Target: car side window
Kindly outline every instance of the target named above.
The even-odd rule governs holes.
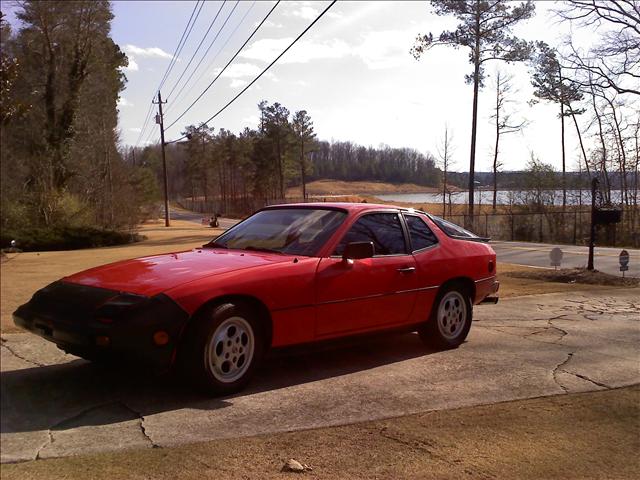
[[[334,255],[342,255],[347,244],[353,242],[373,242],[376,256],[383,255],[389,255],[406,254],[406,249],[404,233],[402,227],[398,214],[392,213],[374,213],[365,215],[359,219],[344,236],[334,252]]]
[[[413,252],[432,246],[438,243],[437,237],[435,235],[425,222],[420,217],[412,215],[405,215],[405,218],[410,235]]]

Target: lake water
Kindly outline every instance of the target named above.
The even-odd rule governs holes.
[[[379,194],[374,196],[385,201],[395,202],[418,203],[442,203],[442,193],[393,193],[391,194]],[[497,204],[503,205],[516,204],[521,204],[525,201],[527,192],[522,191],[498,190],[497,195]],[[591,199],[590,191],[586,190],[567,190],[567,204],[572,205],[577,205],[581,203],[584,205],[590,205]],[[475,202],[476,205],[483,204],[491,204],[493,197],[493,191],[482,190],[474,192]],[[450,201],[454,204],[464,204],[468,203],[468,192],[465,191],[452,193]],[[547,191],[549,197],[553,196],[554,205],[562,205],[563,190]],[[620,190],[612,190],[612,203],[620,202]],[[447,204],[449,200],[447,197]]]

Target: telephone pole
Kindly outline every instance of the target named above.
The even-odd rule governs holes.
[[[163,120],[163,116],[162,105],[167,102],[161,100],[161,94],[158,90],[158,98],[157,102],[152,101],[153,104],[157,104],[159,107],[159,113],[156,117],[156,123],[160,125],[161,141],[162,160],[163,168],[164,198],[165,216],[165,226],[168,227],[170,226],[169,210],[168,205],[168,182],[166,165],[165,146],[165,142]]]

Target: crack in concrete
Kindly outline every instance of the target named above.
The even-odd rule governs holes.
[[[606,389],[610,389],[613,388],[607,385],[596,381],[584,375],[569,371],[565,370],[562,370],[563,372],[568,374],[573,375],[584,380]]]
[[[46,366],[45,364],[32,360],[23,356],[19,354],[11,347],[7,344],[7,340],[4,338],[1,339],[0,347],[3,347],[8,351],[14,356],[19,359],[25,362],[33,365],[43,367],[41,366]]]
[[[48,439],[37,451],[34,460],[40,460],[42,451],[55,442],[55,438],[53,434],[53,430],[57,429],[68,423],[73,421],[94,410],[95,410],[113,405],[121,405],[127,410],[133,413],[139,420],[139,426],[142,434],[150,443],[152,448],[162,448],[157,444],[155,443],[147,432],[144,423],[144,416],[132,408],[124,402],[120,400],[115,400],[91,406],[69,417],[63,419],[51,426],[47,431]]]
[[[568,393],[568,388],[559,381],[557,377],[558,372],[562,371],[566,373],[562,368],[570,361],[573,356],[574,352],[569,352],[566,359],[562,362],[557,365],[552,372],[552,376],[555,383],[562,389],[564,393]]]
[[[138,417],[139,421],[139,426],[142,433],[147,439],[150,443],[152,448],[161,448],[160,444],[155,443],[151,437],[147,432],[144,424],[145,420],[144,416],[139,412],[135,410],[123,401],[119,401],[120,404],[133,413]]]
[[[566,393],[568,393],[568,388],[559,381],[557,377],[558,372],[560,372],[568,374],[589,382],[597,386],[607,389],[613,388],[601,382],[598,382],[590,378],[585,375],[570,371],[564,368],[570,361],[572,359],[575,352],[569,352],[566,359],[555,367],[552,374],[555,382]]]
[[[39,460],[42,458],[40,457],[42,450],[43,450],[48,446],[54,443],[54,439],[50,428],[47,431],[48,438],[46,442],[44,444],[39,447],[34,458],[34,460]]]

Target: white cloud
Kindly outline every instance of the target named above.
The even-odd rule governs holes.
[[[265,27],[276,28],[278,29],[283,28],[284,25],[280,23],[276,23],[271,21],[272,20],[268,20],[262,25]],[[259,24],[257,23],[253,26],[255,27]]]
[[[387,30],[366,33],[362,38],[362,42],[354,49],[353,53],[360,57],[370,69],[375,69],[396,68],[414,61],[409,53],[409,49],[413,42],[415,34],[408,30]]]
[[[135,127],[127,129],[131,132],[138,133],[142,132],[141,131],[141,128]]]
[[[256,126],[258,125],[260,121],[259,117],[255,115],[251,115],[251,116],[246,117],[241,120],[242,123],[245,124],[252,126]]]
[[[248,82],[245,80],[240,79],[236,78],[233,78],[230,83],[230,88],[234,88],[233,89],[244,87]]]
[[[240,55],[241,57],[255,60],[271,61],[289,45],[294,38],[289,37],[276,39],[261,39],[254,42],[246,49],[242,51]]]
[[[174,57],[165,51],[158,47],[149,47],[145,48],[136,46],[131,44],[124,45],[124,52],[142,57],[148,57],[165,58],[170,59]]]
[[[134,105],[134,104],[130,102],[124,97],[119,97],[117,103],[118,106],[121,107],[133,107]]]
[[[261,68],[253,64],[247,63],[239,63],[237,64],[232,64],[226,69],[222,75],[223,77],[230,78],[254,77],[260,73]],[[215,74],[216,76],[219,72],[219,68]]]
[[[290,63],[308,63],[309,61],[323,59],[336,59],[344,57],[350,54],[351,49],[347,43],[338,39],[334,39],[326,42],[316,42],[312,40],[302,41],[299,43],[283,56],[279,63],[283,64]],[[262,39],[255,42],[246,50],[240,54],[242,57],[255,60],[270,61],[279,55],[294,39],[288,37],[277,39]]]
[[[294,16],[308,20],[313,20],[319,15],[319,11],[311,6],[305,5],[298,9],[290,12],[290,15]]]
[[[128,55],[128,66],[123,68],[123,70],[128,71],[137,71],[139,70],[139,66],[132,55]]]

